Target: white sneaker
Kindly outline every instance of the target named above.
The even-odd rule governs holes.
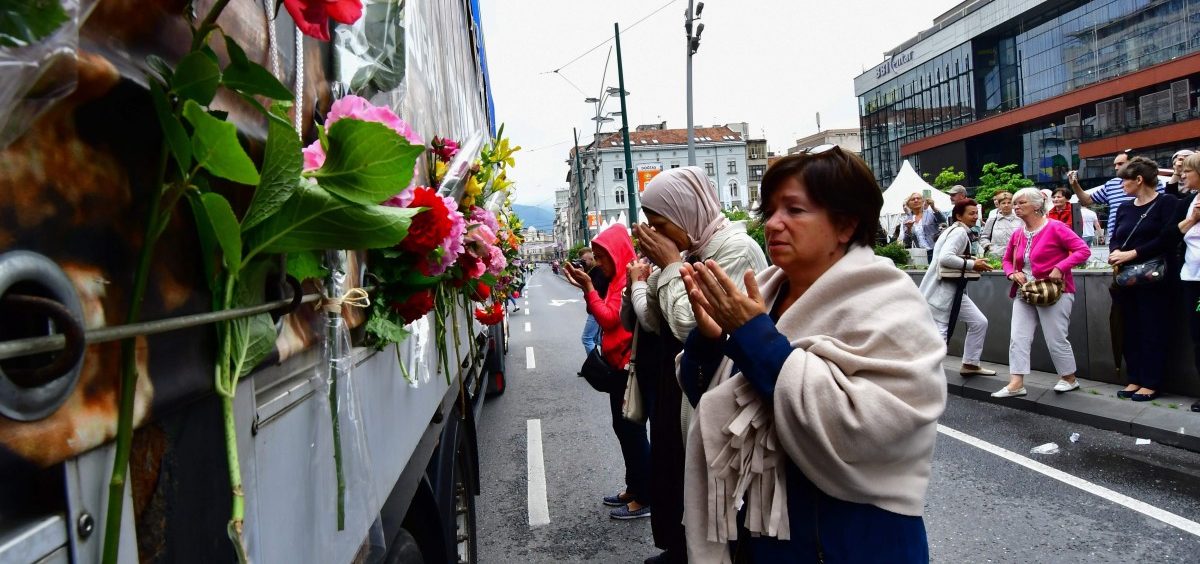
[[[995,375],[997,371],[980,367],[981,368],[968,368],[964,366],[960,368],[960,375],[966,376],[975,375]]]
[[[1005,398],[1025,396],[1028,393],[1025,387],[1018,388],[1017,390],[1011,390],[1006,386],[998,391],[991,394],[991,397],[996,398]]]
[[[1064,379],[1060,379],[1053,388],[1054,391],[1058,393],[1062,393],[1079,389],[1079,385],[1077,381],[1068,382]]]

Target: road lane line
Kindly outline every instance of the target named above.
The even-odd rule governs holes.
[[[550,524],[548,504],[540,419],[529,419],[527,423],[527,508],[530,528]]]
[[[530,311],[528,307],[526,306],[524,310],[526,316],[528,316],[530,315]]]
[[[524,327],[524,331],[527,332],[531,332],[531,323],[529,322],[525,322]]]
[[[533,347],[529,346],[526,349],[526,366],[529,371],[535,368],[535,360]]]
[[[1200,523],[1185,518],[1078,477],[1036,461],[957,430],[938,424],[938,432],[998,456],[1081,490],[1125,507],[1194,535],[1200,536]]]

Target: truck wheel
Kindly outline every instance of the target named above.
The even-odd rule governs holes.
[[[471,471],[469,467],[471,458],[468,453],[464,434],[460,436],[454,469],[454,498],[453,505],[455,513],[455,531],[457,558],[458,564],[474,564],[478,562],[476,526],[475,498],[470,481]]]
[[[401,528],[393,538],[388,550],[385,560],[385,564],[424,564],[424,559],[417,541],[409,531]]]

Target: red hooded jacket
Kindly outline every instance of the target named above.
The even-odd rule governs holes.
[[[601,233],[593,240],[593,245],[598,245],[606,251],[614,262],[615,270],[607,289],[607,294],[603,297],[594,289],[585,296],[588,312],[595,317],[601,329],[601,347],[604,358],[613,367],[623,369],[629,362],[632,334],[623,328],[620,319],[620,311],[625,283],[627,265],[635,258],[632,241],[625,227],[621,225],[615,225]]]

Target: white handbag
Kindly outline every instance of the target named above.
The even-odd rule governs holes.
[[[630,360],[627,368],[628,374],[622,406],[622,416],[626,419],[638,423],[645,423],[647,418],[645,410],[644,402],[636,376],[636,358],[640,329],[639,325],[635,323]]]

